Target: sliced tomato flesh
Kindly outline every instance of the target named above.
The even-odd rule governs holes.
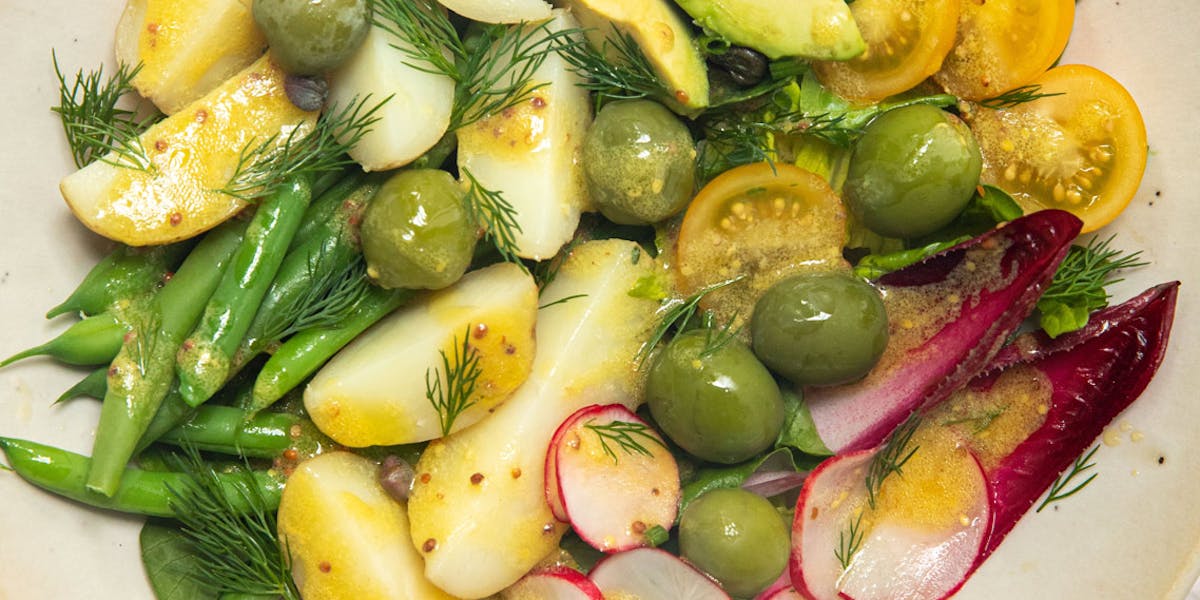
[[[949,92],[962,98],[977,101],[997,96],[1028,83],[1050,68],[1065,49],[1074,22],[1075,0],[960,0],[961,7],[956,44],[934,78]]]
[[[1083,65],[1064,65],[1050,70],[1034,81],[1042,94],[1060,94],[1041,98],[1009,108],[996,110],[975,106],[968,115],[968,121],[978,141],[984,161],[982,180],[1007,190],[1027,211],[1049,208],[1069,210],[1084,221],[1083,232],[1094,231],[1116,218],[1136,195],[1144,170],[1148,153],[1144,122],[1136,103],[1128,91],[1110,76],[1092,67]]]
[[[816,62],[813,66],[821,83],[842,97],[858,102],[871,103],[911,89],[939,70],[943,60],[953,47],[959,12],[959,0],[857,0],[849,6],[867,45],[866,52],[851,60],[836,62]]]
[[[736,282],[712,291],[704,297],[701,307],[712,311],[723,322],[744,323],[751,313],[758,297],[773,284],[790,275],[802,272],[824,271],[848,268],[841,254],[846,240],[845,210],[840,200],[823,177],[786,163],[758,163],[730,169],[707,184],[689,205],[678,235],[674,264],[678,286],[686,296],[740,277]]]

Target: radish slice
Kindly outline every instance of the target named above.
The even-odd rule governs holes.
[[[753,600],[789,600],[793,598],[802,600],[802,597],[795,590],[792,585],[790,573],[788,569],[784,569],[777,580],[765,589],[758,593]]]
[[[563,523],[569,523],[569,518],[563,503],[559,488],[557,462],[557,454],[555,450],[559,445],[563,435],[568,429],[565,425],[573,420],[571,416],[566,421],[560,425],[553,435],[547,450],[544,465],[545,494],[547,502],[555,519]]]
[[[802,492],[793,527],[793,557],[790,565],[793,583],[801,593],[817,600],[853,599],[858,600],[934,600],[946,598],[962,586],[980,552],[991,522],[991,506],[984,472],[976,459],[935,423],[917,428],[910,441],[892,456],[911,454],[900,473],[887,476],[873,490],[873,506],[865,482],[875,463],[890,453],[888,447],[833,458],[811,475]]]
[[[500,595],[505,600],[603,600],[603,595],[593,582],[580,572],[565,566],[556,566],[536,570],[528,574]]]
[[[617,552],[647,544],[646,532],[656,526],[669,529],[676,519],[681,494],[677,464],[659,435],[633,413],[621,404],[603,406],[593,405],[579,410],[561,425],[548,452],[554,454],[554,472],[547,472],[548,487],[556,487],[563,508],[573,528],[584,541],[604,552]]]
[[[672,554],[656,548],[637,548],[609,556],[597,564],[591,572],[589,577],[607,598],[634,598],[644,600],[673,599],[702,600],[730,600],[728,596],[714,580]]]

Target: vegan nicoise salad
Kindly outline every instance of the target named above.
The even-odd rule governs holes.
[[[15,437],[0,437],[12,476],[90,507],[148,516],[139,540],[148,584],[161,600],[233,598],[338,599],[933,599],[952,597],[1026,513],[1065,503],[1093,481],[1096,437],[1147,387],[1167,348],[1179,283],[1164,283],[1111,306],[1107,286],[1144,261],[1103,230],[1135,196],[1148,157],[1145,127],[1135,101],[1119,82],[1092,66],[1058,63],[1075,21],[1075,0],[977,2],[973,0],[449,0],[130,0],[118,19],[114,68],[52,64],[62,91],[55,107],[76,167],[59,185],[67,206],[84,227],[112,241],[111,250],[47,317],[76,320],[59,336],[2,363],[40,355],[93,369],[59,401],[102,402],[90,456]]]

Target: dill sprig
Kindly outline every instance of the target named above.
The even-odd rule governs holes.
[[[1123,251],[1109,247],[1115,235],[1105,239],[1093,238],[1086,247],[1076,245],[1071,247],[1041,298],[1076,305],[1081,305],[1091,310],[1107,307],[1110,295],[1105,287],[1123,280],[1114,278],[1114,273],[1119,270],[1143,266],[1148,263],[1139,260],[1142,253],[1136,252],[1126,255]]]
[[[634,38],[613,25],[611,34],[605,37],[599,50],[590,44],[564,41],[559,43],[557,50],[559,54],[584,81],[579,86],[596,94],[598,104],[606,100],[653,98],[671,98],[670,91],[655,72],[649,61]]]
[[[327,270],[311,280],[312,284],[301,293],[273,311],[261,337],[265,340],[277,341],[304,330],[328,328],[341,324],[358,303],[372,289],[366,274],[365,262],[359,254],[346,268],[339,270]],[[319,256],[310,261],[310,268],[323,259]]]
[[[705,312],[702,327],[705,333],[705,340],[698,356],[702,358],[708,357],[718,352],[742,332],[744,324],[733,327],[737,319],[737,312],[733,315],[722,325],[718,326],[715,322],[715,316],[710,312]]]
[[[684,330],[695,316],[699,305],[705,296],[712,292],[733,284],[743,279],[744,274],[734,278],[705,287],[685,299],[665,299],[659,320],[645,344],[640,349],[637,356],[639,368],[643,366],[653,351],[672,329]]]
[[[1063,491],[1076,478],[1095,467],[1095,463],[1090,461],[1099,448],[1099,444],[1084,455],[1076,459],[1068,472],[1059,476],[1051,487],[1047,496],[1034,512],[1040,512],[1049,505],[1067,498],[1079,492],[1092,482],[1098,475],[1098,473],[1092,473],[1084,480],[1068,490]]]
[[[980,101],[980,105],[988,108],[997,110],[1010,108],[1042,98],[1064,95],[1064,92],[1050,93],[1041,93],[1041,84],[1027,84],[1013,89],[1000,95]]]
[[[248,468],[238,471],[246,480],[235,488],[249,510],[240,510],[232,505],[213,467],[204,463],[193,446],[184,446],[183,458],[175,457],[174,463],[190,476],[182,489],[173,489],[172,509],[181,526],[182,533],[206,568],[190,573],[196,582],[216,595],[231,594],[271,596],[291,600],[301,600],[292,576],[290,558],[277,541],[276,515],[268,506]]]
[[[283,133],[274,134],[259,142],[252,141],[242,148],[233,174],[220,192],[247,201],[272,194],[292,178],[300,176],[309,177],[346,168],[355,162],[346,154],[379,119],[378,111],[390,98],[368,107],[369,97],[340,107],[330,107],[319,117],[315,126],[311,130],[298,124]]]
[[[80,169],[98,159],[114,166],[149,172],[154,167],[139,139],[140,134],[163,116],[157,112],[139,117],[136,111],[117,107],[122,98],[135,91],[132,82],[142,67],[119,64],[115,73],[106,77],[103,66],[86,74],[81,70],[76,72],[73,82],[68,83],[67,78],[60,68],[56,55],[52,53],[53,66],[60,86],[60,104],[50,110],[59,115],[75,165]],[[116,159],[106,158],[111,152]]]
[[[460,342],[455,341],[451,357],[444,351],[439,351],[442,363],[441,369],[428,368],[426,372],[426,397],[437,412],[443,436],[449,435],[455,420],[478,401],[473,397],[475,388],[482,371],[479,352],[469,344],[470,328],[469,324]]]
[[[602,451],[612,459],[614,464],[619,464],[618,456],[609,443],[614,443],[627,454],[651,457],[653,453],[639,440],[647,440],[661,447],[666,448],[662,441],[652,432],[648,426],[642,423],[629,422],[616,420],[603,425],[594,425],[590,419],[583,427],[596,433],[601,443]]]
[[[918,450],[920,446],[909,447],[913,436],[921,423],[920,417],[915,413],[893,431],[884,445],[872,458],[868,466],[865,483],[868,503],[873,510],[876,506],[877,497],[885,480],[892,475],[902,475],[902,468],[907,462]]]
[[[484,229],[486,235],[504,260],[516,264],[528,273],[528,269],[517,254],[519,248],[515,235],[523,231],[517,219],[517,211],[503,196],[502,192],[486,189],[468,169],[464,168],[460,171],[469,184],[469,188],[465,197],[465,206],[470,219],[478,226]]]
[[[533,75],[556,48],[575,46],[576,29],[550,32],[547,24],[489,25],[481,27],[478,39],[463,40],[444,11],[433,0],[381,0],[375,3],[376,24],[409,43],[395,47],[412,59],[407,64],[415,69],[446,76],[456,82],[449,129],[455,130],[525,102],[538,89],[548,84],[532,82]]]
[[[850,522],[847,528],[839,534],[839,541],[838,546],[834,551],[836,557],[844,572],[849,566],[854,556],[861,547],[865,537],[865,533],[862,529],[863,512],[859,512],[856,518]]]
[[[543,304],[538,307],[539,310],[545,308],[565,303],[575,299],[588,297],[588,294],[575,294],[573,295],[569,295],[554,301]]]
[[[1140,252],[1125,255],[1122,251],[1109,248],[1113,237],[1103,240],[1094,238],[1085,246],[1072,246],[1037,304],[1040,327],[1052,338],[1067,332],[1080,329],[1087,325],[1092,311],[1108,306],[1109,294],[1106,287],[1122,280],[1113,277],[1116,271],[1145,265],[1140,259]]]

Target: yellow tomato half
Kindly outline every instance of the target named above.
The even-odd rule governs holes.
[[[959,17],[959,0],[857,0],[849,6],[867,45],[866,52],[851,60],[838,62],[817,62],[812,65],[821,83],[839,95],[856,102],[871,103],[911,89],[936,72],[953,46]]]
[[[963,98],[976,101],[994,97],[1028,83],[1051,67],[1065,49],[1073,25],[1075,0],[958,0],[961,6],[956,43],[934,78],[951,93]]]
[[[974,107],[967,119],[978,141],[984,161],[982,181],[1004,188],[1028,211],[1044,208],[1060,208],[1074,213],[1084,221],[1083,232],[1093,231],[1112,221],[1129,203],[1139,187],[1148,154],[1144,122],[1134,99],[1120,83],[1101,71],[1085,65],[1066,65],[1051,69],[1033,81],[1043,94],[1057,94],[1001,110]]]

